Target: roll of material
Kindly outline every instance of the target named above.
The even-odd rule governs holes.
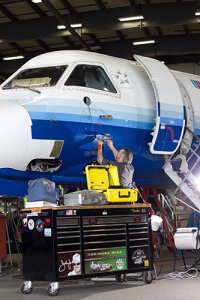
[[[184,250],[195,249],[199,249],[199,240],[197,244],[198,232],[198,228],[196,227],[191,227],[187,228],[178,228],[175,233],[174,236],[174,241],[176,248],[181,250],[186,249]]]

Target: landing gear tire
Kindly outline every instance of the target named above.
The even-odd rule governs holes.
[[[51,296],[56,296],[58,295],[60,290],[59,289],[59,285],[56,281],[55,283],[51,283],[48,285],[46,290],[48,295]]]
[[[124,282],[125,280],[126,282],[125,274],[117,274],[116,277],[116,281],[120,283]]]
[[[33,288],[31,283],[29,282],[25,282],[21,284],[21,292],[24,294],[30,294],[32,292]]]
[[[146,272],[144,272],[143,275],[143,279],[144,283],[149,284],[152,282],[153,278],[153,277],[150,271]]]

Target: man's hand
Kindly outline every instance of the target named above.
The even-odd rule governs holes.
[[[98,142],[98,144],[103,145],[103,142],[105,142],[101,139],[99,139]]]
[[[97,161],[100,163],[98,164],[102,164],[103,159],[102,146],[104,141],[100,139],[98,141],[98,147],[97,145],[98,150],[97,155]]]
[[[103,142],[104,141],[99,139],[98,142],[98,146],[97,147],[98,149],[102,149]]]
[[[113,148],[113,144],[112,140],[106,140],[108,146],[111,150]]]
[[[113,141],[111,140],[106,140],[108,146],[112,151],[115,158],[117,157],[118,153],[118,152],[113,145]]]

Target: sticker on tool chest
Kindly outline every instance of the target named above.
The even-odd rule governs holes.
[[[100,273],[110,271],[123,270],[127,269],[127,263],[126,258],[122,257],[123,258],[113,258],[101,260],[96,260],[86,261],[85,264],[85,272],[86,274],[95,273]]]
[[[26,227],[27,227],[28,223],[28,218],[26,217],[25,216],[22,220],[23,226]]]
[[[72,252],[70,253],[60,253],[58,256],[58,267],[59,277],[81,275],[81,257],[80,253],[76,252]]]
[[[50,218],[48,217],[46,217],[44,221],[45,226],[49,226],[51,222]]]
[[[58,216],[65,216],[65,211],[63,210],[59,211],[57,213]]]
[[[126,248],[115,248],[111,249],[97,250],[84,251],[84,256],[85,260],[98,259],[104,259],[110,257],[114,258],[122,256],[127,256]]]
[[[40,219],[39,218],[36,222],[36,229],[39,233],[40,232],[43,230],[44,226],[44,222]]]
[[[28,223],[28,227],[31,231],[32,229],[33,231],[34,227],[35,224],[33,219],[29,219]]]
[[[133,262],[134,260],[134,264],[143,264],[146,258],[146,254],[141,250],[137,250],[133,253],[132,258]]]
[[[51,237],[52,236],[51,229],[52,228],[44,228],[44,236],[47,237]]]

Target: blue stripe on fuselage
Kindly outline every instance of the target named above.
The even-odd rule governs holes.
[[[91,123],[91,119],[89,115],[79,115],[64,113],[53,113],[53,115],[49,113],[33,112],[29,112],[29,114],[32,120],[41,120],[50,121],[51,118],[53,121],[72,122],[77,123],[81,122],[86,124]],[[102,120],[98,117],[92,116],[92,122],[98,124],[100,119],[101,125],[105,125],[108,126],[112,124],[112,126],[122,127],[135,128],[151,130],[153,126],[154,122],[150,122],[152,118],[147,117],[145,121],[138,121],[140,120],[135,121],[126,119],[117,119],[116,117],[111,120],[103,119]],[[146,121],[149,119],[149,122]],[[138,115],[138,119],[140,119],[139,117]]]
[[[119,127],[124,127],[144,129],[151,130],[155,124],[154,120],[156,116],[155,114],[155,110],[135,107],[131,107],[116,105],[111,109],[106,104],[106,111],[99,112],[99,109],[95,108],[91,108],[92,120],[95,123],[99,123],[99,114],[108,114],[113,116],[112,121],[104,119],[102,123],[106,125],[111,125]],[[25,107],[28,111],[32,119],[48,120],[52,118],[57,121],[80,122],[91,123],[91,119],[89,113],[87,115],[87,109],[78,107],[53,105],[44,106],[42,105],[25,105]],[[170,119],[173,118],[174,124],[180,126],[180,120],[175,112],[174,113],[170,111],[170,112],[163,114],[166,115],[170,115]]]

